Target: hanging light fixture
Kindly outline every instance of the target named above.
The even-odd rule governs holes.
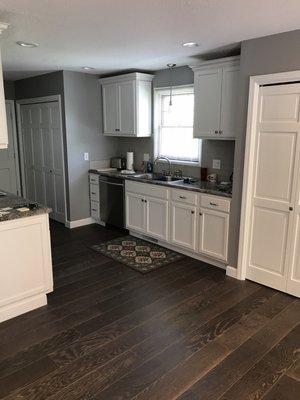
[[[170,90],[169,105],[171,108],[172,104],[173,88],[173,70],[175,66],[176,68],[176,64],[172,63],[168,63],[170,64],[167,64],[168,69],[169,67],[170,82],[169,80],[170,84]]]

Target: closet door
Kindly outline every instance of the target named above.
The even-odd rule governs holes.
[[[299,139],[300,130],[299,117],[299,104],[300,84],[288,84],[290,85],[267,86],[260,89],[258,114],[257,119],[255,155],[253,180],[251,187],[252,194],[251,207],[251,239],[249,244],[247,262],[247,278],[283,291],[287,290],[287,280],[292,259],[291,255],[295,234],[293,221],[294,217],[294,207],[297,191],[297,176],[299,169],[300,144]]]

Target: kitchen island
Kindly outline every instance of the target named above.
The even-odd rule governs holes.
[[[47,298],[46,294],[53,291],[53,283],[51,249],[49,226],[49,219],[48,214],[52,211],[48,208],[35,204],[31,204],[29,209],[29,204],[27,200],[9,193],[5,193],[0,190],[0,322],[1,322],[47,304]]]

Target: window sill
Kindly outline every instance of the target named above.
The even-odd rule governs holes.
[[[181,165],[193,167],[201,167],[201,166],[200,162],[185,161],[175,160],[170,159],[172,165]],[[155,163],[160,164],[166,164],[167,162],[168,161],[160,160]]]

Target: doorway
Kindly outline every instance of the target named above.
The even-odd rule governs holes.
[[[66,223],[66,190],[65,179],[63,135],[60,96],[50,96],[42,98],[30,99],[17,101],[17,108],[21,147],[21,164],[23,173],[23,177],[22,181],[24,190],[24,194],[29,200],[38,202],[51,208],[50,218],[63,223]]]

